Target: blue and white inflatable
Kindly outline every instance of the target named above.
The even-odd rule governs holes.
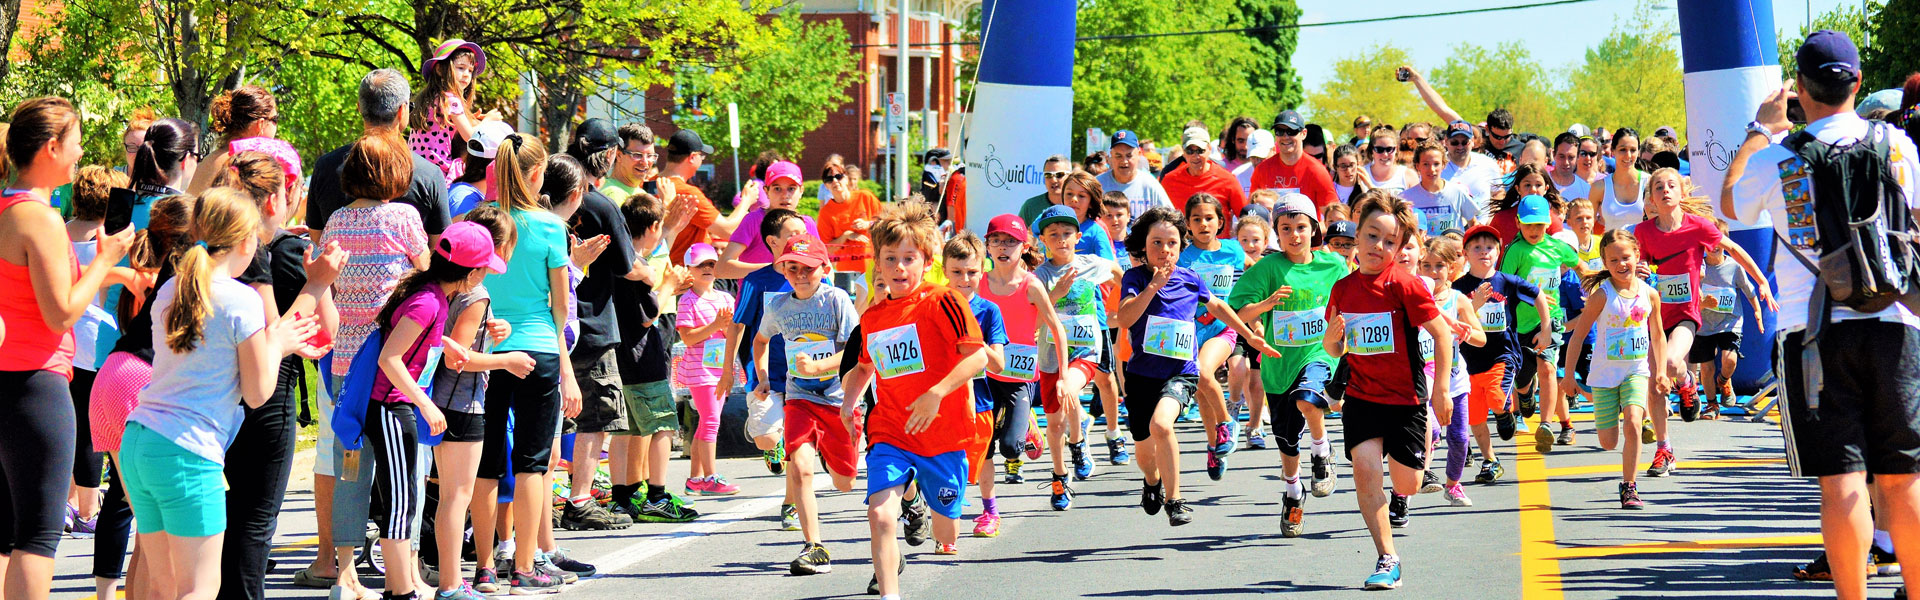
[[[981,233],[994,215],[1017,213],[1022,202],[1045,191],[1041,165],[1050,154],[1068,154],[1072,138],[1072,79],[1077,6],[1073,0],[986,0],[981,10],[982,42],[974,105],[965,143],[964,160],[968,167],[967,229]]]

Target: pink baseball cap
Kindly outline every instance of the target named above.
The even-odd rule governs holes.
[[[792,180],[795,185],[802,185],[804,181],[801,170],[796,164],[789,161],[779,161],[772,164],[767,168],[764,178],[765,182],[770,185],[783,178]]]
[[[494,274],[504,273],[507,269],[506,263],[497,255],[491,233],[486,227],[474,222],[463,221],[449,226],[443,233],[435,249],[435,253],[459,265],[472,268],[484,267]]]
[[[716,249],[712,245],[705,243],[695,243],[690,246],[685,253],[684,258],[684,264],[687,266],[697,266],[706,262],[713,261],[717,261],[718,257]]]

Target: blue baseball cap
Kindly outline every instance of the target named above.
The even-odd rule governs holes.
[[[1032,225],[1035,236],[1041,235],[1049,224],[1056,223],[1067,223],[1078,229],[1081,222],[1073,208],[1063,205],[1053,205],[1044,210]]]
[[[1544,197],[1536,194],[1530,194],[1521,199],[1517,209],[1517,219],[1520,224],[1548,224],[1552,221],[1549,212],[1549,203]]]
[[[1835,81],[1854,81],[1860,78],[1860,60],[1857,47],[1845,33],[1824,29],[1809,34],[1796,53],[1796,62],[1801,73]]]
[[[1110,146],[1116,146],[1125,145],[1136,148],[1140,148],[1141,144],[1136,134],[1129,130],[1120,130],[1112,134]]]

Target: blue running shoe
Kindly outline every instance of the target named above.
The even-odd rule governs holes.
[[[1378,559],[1374,573],[1365,580],[1364,589],[1371,591],[1397,589],[1401,584],[1401,572],[1400,565],[1396,556],[1384,555]]]
[[[1073,490],[1067,484],[1067,477],[1063,475],[1054,475],[1048,483],[1042,484],[1042,488],[1050,488],[1051,498],[1051,507],[1057,511],[1065,511],[1071,507],[1074,494]]]
[[[1116,466],[1124,466],[1130,464],[1132,459],[1127,443],[1120,437],[1109,438],[1107,442],[1109,450],[1111,463]]]
[[[1176,421],[1180,423],[1187,423],[1201,421],[1201,416],[1197,404],[1190,404],[1186,406],[1184,411],[1177,417]]]
[[[1209,448],[1207,452],[1207,475],[1214,481],[1220,481],[1223,477],[1227,467],[1225,455],[1217,452],[1215,448]]]
[[[1232,454],[1237,448],[1235,431],[1237,427],[1228,425],[1231,422],[1223,422],[1215,426],[1215,436],[1214,453],[1222,457]]]
[[[1089,479],[1094,472],[1094,464],[1087,454],[1088,450],[1086,441],[1084,439],[1080,442],[1070,446],[1074,475],[1075,479],[1082,481]]]

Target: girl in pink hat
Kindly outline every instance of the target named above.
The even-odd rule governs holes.
[[[477,44],[458,39],[449,39],[438,45],[431,56],[425,59],[422,66],[424,84],[414,99],[408,140],[411,151],[439,167],[448,180],[458,179],[464,171],[464,140],[472,139],[480,122],[501,118],[493,111],[475,118],[469,115],[468,108],[473,104],[474,76],[484,71],[486,62],[485,54]]]

